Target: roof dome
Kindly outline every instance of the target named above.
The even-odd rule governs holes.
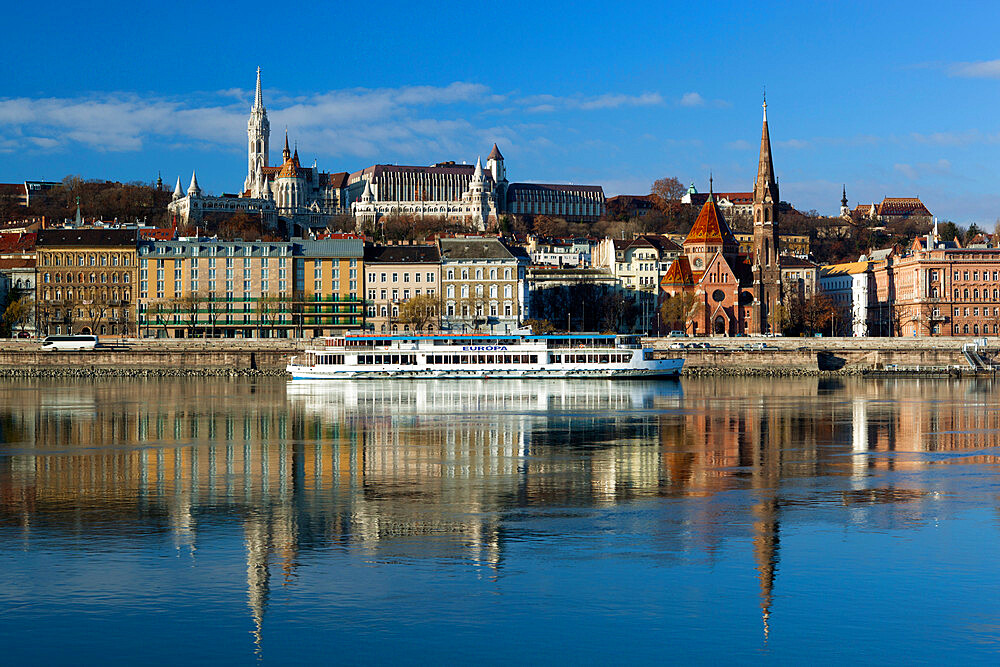
[[[295,156],[286,160],[282,166],[276,178],[296,178],[299,176],[300,166],[296,149]]]

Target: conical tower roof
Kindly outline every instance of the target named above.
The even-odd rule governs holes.
[[[756,184],[754,184],[758,187],[775,184],[774,172],[766,111],[767,107],[765,98],[763,105],[763,112],[762,135]]]
[[[176,183],[176,186],[173,192],[173,197],[176,199],[181,199],[184,195],[181,184],[181,180],[178,175]]]
[[[263,109],[262,94],[261,81],[260,70],[260,66],[257,67],[256,88],[254,105],[253,109]]]
[[[196,176],[196,172],[194,170],[192,173],[192,179],[187,191],[189,195],[196,195],[200,194],[200,188],[197,182]]]
[[[502,160],[504,159],[498,148],[497,144],[495,142],[492,149],[488,156],[488,160]]]

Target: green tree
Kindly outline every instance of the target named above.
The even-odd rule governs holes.
[[[20,327],[22,332],[26,324],[30,321],[33,310],[33,304],[26,295],[12,300],[7,304],[0,322],[0,337],[9,337],[16,328]]]

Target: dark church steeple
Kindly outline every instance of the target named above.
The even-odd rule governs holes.
[[[780,199],[778,183],[774,171],[767,115],[766,96],[763,103],[763,117],[761,143],[753,200],[754,248],[751,262],[754,278],[754,309],[751,333],[778,332],[777,320],[778,310],[781,300],[781,284],[778,224]]]

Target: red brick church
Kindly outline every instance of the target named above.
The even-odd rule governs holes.
[[[777,319],[782,301],[781,274],[779,259],[778,230],[779,190],[774,174],[765,102],[761,144],[757,175],[753,192],[754,243],[751,254],[741,254],[739,245],[720,210],[711,191],[683,245],[683,253],[670,266],[661,281],[661,300],[679,295],[693,296],[686,318],[686,332],[693,335],[752,335],[781,331]]]

